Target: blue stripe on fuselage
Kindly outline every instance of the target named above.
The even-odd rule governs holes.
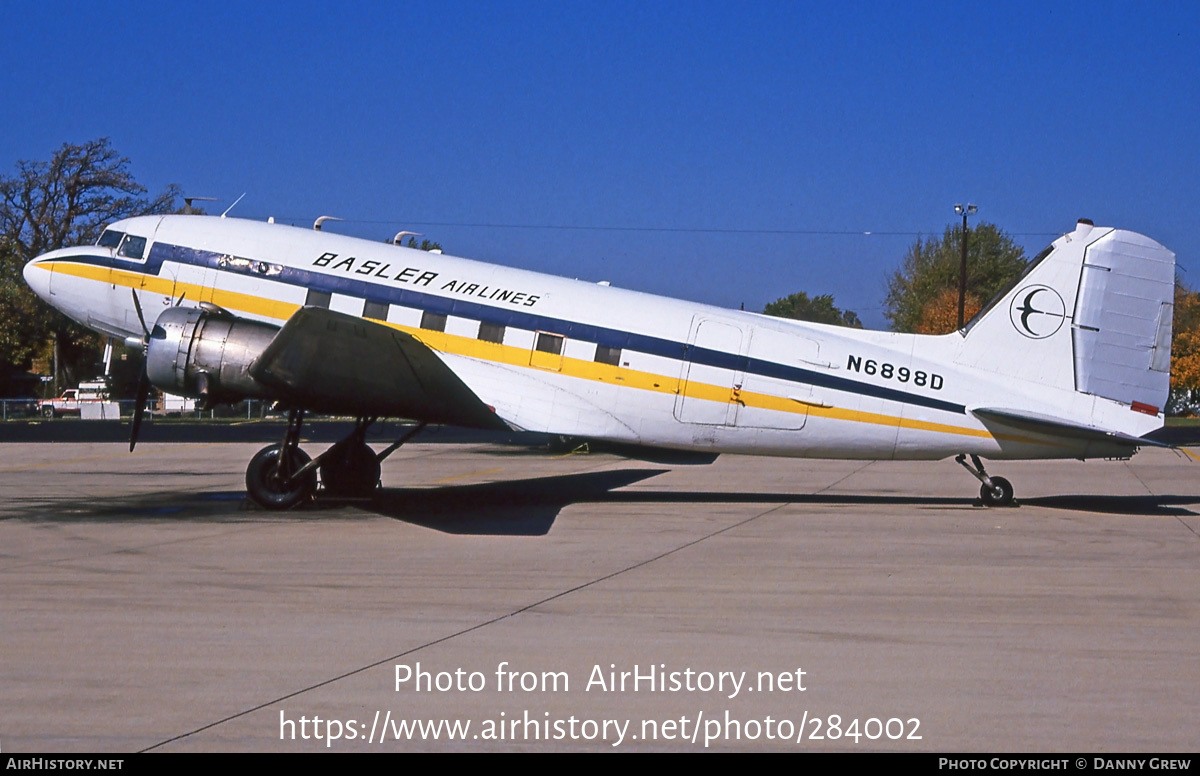
[[[281,272],[268,277],[248,269],[234,273],[322,292],[337,293],[375,302],[387,303],[447,315],[453,315],[525,330],[550,332],[612,348],[626,349],[662,357],[810,385],[958,414],[966,414],[964,405],[806,369],[690,345],[677,341],[463,300],[347,277],[341,277],[283,265]],[[229,258],[224,254],[155,242],[145,262],[110,257],[87,255],[57,259],[159,276],[164,261],[209,268],[223,272],[232,272],[220,260]]]

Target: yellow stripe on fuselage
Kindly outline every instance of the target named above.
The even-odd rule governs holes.
[[[548,369],[531,365],[531,350],[382,321],[375,321],[414,336],[433,350],[495,363],[562,374],[574,378],[610,383],[618,386],[728,404],[739,400],[743,405],[770,410],[847,421],[980,438],[1052,445],[1056,443],[1012,435],[994,435],[986,430],[835,407],[820,407],[803,404],[788,398],[742,390],[735,392],[731,387],[724,387],[563,356],[560,369]],[[211,302],[223,308],[286,322],[302,305],[269,299],[245,293],[223,290],[115,268],[106,268],[64,260],[34,265],[58,273],[169,296],[185,294],[188,299]]]
[[[285,321],[303,305],[267,299],[253,295],[211,288],[190,283],[178,282],[167,278],[111,268],[60,261],[52,263],[54,272],[115,285],[138,289],[166,296],[185,294],[188,299],[209,302],[228,309],[241,311]]]

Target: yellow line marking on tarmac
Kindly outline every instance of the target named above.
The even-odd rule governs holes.
[[[1200,461],[1200,456],[1192,452],[1189,448],[1185,447],[1178,448],[1186,455],[1190,458],[1195,461]]]
[[[586,442],[577,446],[571,450],[563,454],[556,456],[552,456],[549,460],[559,460],[576,455],[585,455],[590,453],[589,444]]]
[[[457,475],[436,480],[433,481],[436,484],[444,483],[472,477],[496,473],[502,471],[504,467],[499,467],[490,469]]]

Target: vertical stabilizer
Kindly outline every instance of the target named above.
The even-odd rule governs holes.
[[[1031,265],[1017,283],[969,324],[957,362],[1028,383],[1078,392],[1125,404],[1139,412],[1157,416],[1165,405],[1168,393],[1174,288],[1175,255],[1160,244],[1134,232],[1098,227],[1081,220],[1075,231],[1056,240],[1050,251]]]

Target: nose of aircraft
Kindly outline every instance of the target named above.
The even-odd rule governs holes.
[[[23,269],[23,275],[26,283],[36,294],[44,300],[49,301],[52,267],[42,261],[46,256],[42,256],[30,260]]]

